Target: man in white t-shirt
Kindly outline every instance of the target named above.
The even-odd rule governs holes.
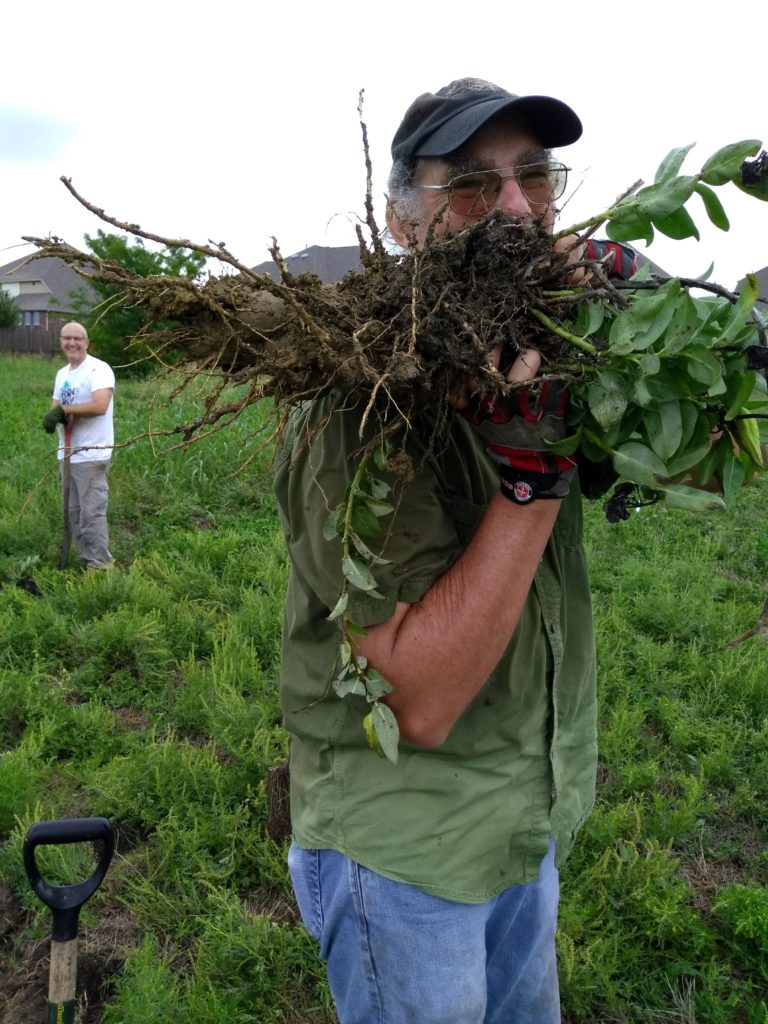
[[[114,441],[113,414],[114,373],[108,364],[88,354],[89,339],[85,327],[73,321],[62,328],[60,336],[61,349],[68,362],[56,374],[51,408],[43,420],[44,429],[51,434],[58,428],[59,436],[58,458],[63,468],[65,457],[69,462],[68,511],[71,532],[77,554],[85,562],[86,568],[106,568],[114,563],[108,545],[107,513],[108,493],[108,474]]]

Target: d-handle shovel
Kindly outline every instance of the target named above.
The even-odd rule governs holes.
[[[29,829],[23,847],[23,861],[31,886],[42,902],[51,909],[53,919],[50,964],[47,1024],[75,1024],[75,989],[77,966],[77,942],[79,911],[102,882],[111,861],[115,842],[114,831],[111,822],[104,818],[94,817],[40,822]],[[53,885],[42,877],[35,858],[35,851],[38,846],[45,845],[99,841],[104,844],[100,859],[93,874],[83,882],[66,885]]]

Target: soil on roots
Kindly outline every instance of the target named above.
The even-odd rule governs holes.
[[[427,407],[438,421],[445,418],[452,394],[470,378],[485,390],[502,390],[505,378],[489,363],[489,352],[502,348],[506,361],[533,344],[543,353],[546,371],[556,371],[565,344],[540,324],[531,311],[541,311],[557,324],[585,297],[561,290],[575,264],[553,247],[551,238],[541,227],[496,214],[444,240],[428,237],[425,245],[404,256],[387,252],[380,243],[371,251],[361,243],[362,273],[350,273],[339,284],[325,285],[312,273],[291,277],[284,265],[280,283],[252,272],[213,277],[203,283],[168,277],[141,278],[115,263],[98,260],[60,245],[40,243],[47,255],[57,254],[101,282],[113,286],[124,304],[142,308],[148,321],[142,337],[162,358],[168,351],[180,352],[197,369],[216,370],[225,383],[250,383],[249,401],[272,395],[281,407],[337,389],[346,399],[361,400],[385,415],[394,411],[409,420]],[[218,392],[208,399],[206,416],[189,434],[223,415]]]

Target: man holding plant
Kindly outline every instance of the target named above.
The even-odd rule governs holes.
[[[597,760],[595,657],[589,585],[583,546],[578,472],[573,458],[553,454],[549,443],[564,438],[567,392],[553,380],[543,386],[489,401],[466,386],[445,442],[433,449],[412,429],[404,442],[413,473],[399,474],[390,463],[380,474],[391,488],[393,511],[383,522],[383,539],[368,560],[376,580],[376,592],[348,587],[346,655],[392,685],[383,700],[396,719],[400,740],[396,764],[373,754],[360,727],[368,705],[358,689],[341,701],[330,686],[338,663],[339,623],[329,616],[344,585],[338,539],[325,529],[329,511],[344,503],[361,449],[376,433],[354,396],[330,395],[301,407],[289,421],[276,470],[276,488],[291,564],[284,623],[282,685],[283,720],[291,735],[292,879],[304,923],[320,944],[341,1024],[555,1024],[561,1020],[555,947],[559,869],[593,803]],[[412,103],[393,139],[388,218],[391,234],[403,247],[414,250],[496,211],[552,229],[568,171],[549,151],[578,140],[582,124],[567,104],[546,96],[518,97],[479,79],[461,79]],[[538,375],[542,357],[530,349],[505,366],[502,352],[495,355],[508,380],[520,384]]]
[[[108,475],[114,442],[113,413],[114,374],[109,364],[88,354],[89,341],[86,329],[80,323],[72,322],[61,327],[60,345],[67,362],[56,374],[51,407],[43,420],[44,429],[50,434],[58,429],[59,437],[58,457],[63,475],[68,461],[69,485],[64,491],[70,528],[76,551],[88,569],[109,567],[114,563],[109,548],[107,518],[108,494]]]

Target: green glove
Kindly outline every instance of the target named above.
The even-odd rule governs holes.
[[[68,418],[62,407],[59,405],[50,409],[43,418],[43,427],[47,433],[53,433],[59,423],[65,423]]]

